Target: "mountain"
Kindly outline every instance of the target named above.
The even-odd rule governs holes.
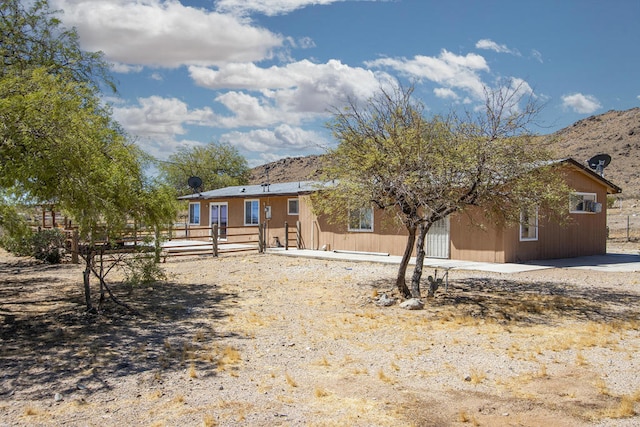
[[[609,154],[613,160],[605,170],[605,178],[622,188],[621,198],[640,198],[640,107],[624,111],[611,111],[583,119],[563,129],[552,134],[541,136],[540,140],[549,144],[557,158],[571,157],[578,161],[583,162],[598,154]],[[303,180],[313,180],[320,176],[322,155],[313,155],[304,157],[285,158],[252,169],[251,183],[256,184],[263,183],[268,181],[272,183]]]
[[[551,146],[559,157],[572,157],[578,161],[586,161],[595,155],[603,153],[611,155],[612,160],[604,172],[605,178],[622,188],[622,198],[640,198],[640,107],[624,111],[610,111],[603,114],[589,117],[581,120],[551,135]]]

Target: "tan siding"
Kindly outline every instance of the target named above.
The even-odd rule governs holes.
[[[504,247],[503,232],[490,223],[486,222],[483,217],[481,210],[477,209],[465,213],[453,215],[451,219],[451,250],[450,259],[471,260],[485,262],[504,262]]]
[[[407,241],[407,230],[395,224],[379,210],[374,210],[374,232],[351,232],[347,230],[347,226],[329,223],[326,217],[318,217],[313,214],[310,200],[308,195],[300,198],[300,217],[302,225],[303,239],[307,248],[317,250],[324,248],[328,250],[339,250],[382,253],[388,253],[394,255],[401,255],[404,251]]]

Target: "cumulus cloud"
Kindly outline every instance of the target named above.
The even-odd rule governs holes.
[[[451,99],[455,100],[459,99],[459,97],[452,89],[448,88],[436,88],[435,90],[434,88],[434,93],[438,98],[447,99]]]
[[[244,15],[255,12],[269,16],[273,16],[285,14],[304,7],[316,5],[325,5],[345,0],[219,0],[216,4],[216,10],[223,12],[227,12],[239,15]]]
[[[480,49],[491,50],[500,53],[506,53],[515,55],[520,57],[520,52],[514,49],[510,49],[504,44],[499,44],[489,39],[481,39],[476,43],[475,48]]]
[[[184,124],[194,124],[204,126],[215,123],[215,113],[209,108],[190,110],[185,102],[175,98],[165,98],[158,96],[153,96],[146,98],[138,98],[138,105],[131,106],[127,105],[113,107],[114,118],[129,132],[140,137],[156,138],[162,136],[172,137],[186,133]]]
[[[229,143],[242,148],[248,151],[266,153],[273,153],[283,150],[291,154],[310,151],[308,149],[318,150],[328,145],[328,141],[320,134],[314,131],[306,130],[298,127],[294,127],[286,124],[282,124],[272,129],[258,129],[247,132],[242,132],[236,131],[227,133],[221,136],[221,142]]]
[[[231,115],[220,118],[219,125],[226,127],[249,126],[266,126],[286,122],[296,125],[303,121],[327,116],[332,108],[341,106],[349,99],[360,100],[367,99],[392,77],[385,74],[343,64],[337,60],[331,60],[323,64],[317,64],[304,60],[285,65],[261,68],[252,63],[231,64],[215,69],[193,66],[189,68],[190,75],[196,84],[214,90],[232,89],[217,97],[216,101],[224,105]]]
[[[102,51],[108,60],[119,64],[167,67],[177,67],[183,65],[216,65],[233,62],[257,61],[273,57],[275,50],[283,45],[283,37],[235,16],[182,5],[179,1],[163,0],[52,0],[53,7],[64,10],[62,19],[66,26],[77,28],[83,48],[92,51]],[[128,71],[123,65],[117,71]]]
[[[438,57],[431,57],[418,55],[411,59],[401,58],[383,58],[365,63],[368,67],[390,68],[410,77],[420,79],[426,79],[439,84],[448,89],[460,89],[468,92],[475,98],[482,98],[484,85],[480,76],[480,72],[488,72],[489,68],[483,56],[471,53],[463,56],[454,54],[443,49]]]
[[[573,94],[565,95],[561,97],[563,107],[565,108],[581,114],[590,114],[602,107],[598,100],[594,96],[590,95],[586,95],[579,93],[575,93]]]

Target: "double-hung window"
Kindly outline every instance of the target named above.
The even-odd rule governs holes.
[[[374,219],[373,216],[373,208],[369,207],[365,208],[353,209],[349,211],[349,218],[348,229],[349,231],[364,232],[372,232],[373,230]]]
[[[259,225],[260,220],[259,209],[260,204],[259,200],[245,200],[244,207],[245,205],[244,212],[244,226],[251,225]]]
[[[531,208],[527,209],[522,209],[520,217],[520,241],[534,241],[538,240],[538,212],[537,208]]]
[[[198,202],[191,202],[193,203],[189,203],[189,224],[192,225],[200,225],[200,203]]]

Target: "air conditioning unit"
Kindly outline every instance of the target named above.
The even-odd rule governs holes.
[[[602,210],[602,204],[591,200],[584,200],[584,212],[600,213]]]

